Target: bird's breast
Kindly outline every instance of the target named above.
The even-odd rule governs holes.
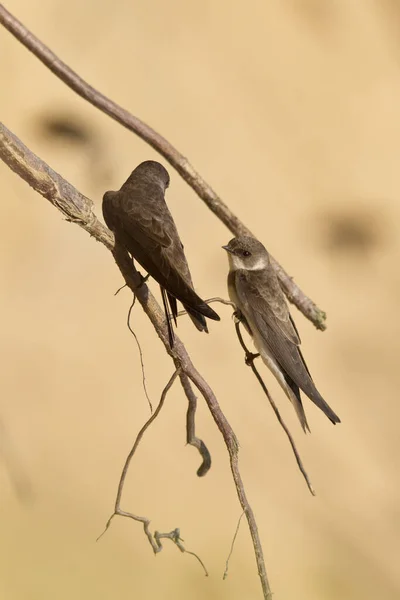
[[[228,292],[230,300],[234,303],[237,308],[239,308],[238,303],[238,299],[236,291],[235,275],[235,271],[230,271],[228,275],[228,281],[227,279],[228,288]]]

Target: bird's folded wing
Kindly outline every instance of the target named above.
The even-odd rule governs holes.
[[[254,277],[252,273],[248,276],[244,273],[236,275],[236,292],[242,305],[247,306],[249,311],[253,312],[253,318],[257,320],[261,332],[267,337],[270,329],[279,337],[283,337],[288,342],[296,346],[300,345],[300,338],[292,320],[283,293],[275,276],[266,270]]]
[[[300,340],[286,304],[279,295],[273,278],[266,273],[264,282],[260,281],[255,285],[257,278],[251,277],[247,278],[248,286],[245,278],[241,285],[237,285],[237,292],[240,301],[246,309],[248,320],[253,328],[257,329],[256,335],[261,336],[266,351],[279,365],[284,372],[286,380],[294,382],[328,417],[334,423],[340,422],[339,418],[321,396],[314,384],[311,376],[300,350]],[[300,412],[300,421],[303,416]]]
[[[132,237],[145,237],[148,246],[156,245],[167,247],[171,245],[172,240],[169,230],[176,228],[167,208],[165,206],[165,214],[161,214],[163,218],[157,218],[152,210],[146,205],[140,205],[133,199],[131,194],[120,190],[116,192],[108,192],[104,195],[103,204],[103,212],[107,225],[114,231],[124,231]]]
[[[216,313],[201,300],[192,287],[192,281],[189,269],[180,239],[171,215],[166,206],[161,218],[156,217],[153,210],[140,206],[131,199],[132,195],[120,192],[107,192],[104,197],[103,206],[103,213],[107,224],[131,254],[156,281],[182,302],[211,318],[216,318]]]
[[[300,351],[300,338],[290,316],[289,310],[284,299],[279,295],[284,293],[275,286],[280,284],[266,274],[264,281],[259,278],[253,282],[246,277],[242,278],[238,277],[236,284],[236,292],[241,303],[245,308],[249,320],[257,329],[257,335],[261,336],[269,353],[273,356],[285,371],[300,387],[310,380],[309,372]]]

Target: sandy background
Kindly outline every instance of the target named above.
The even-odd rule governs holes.
[[[183,319],[178,328],[197,365],[213,387],[240,440],[242,472],[259,526],[275,599],[394,599],[400,596],[400,493],[399,390],[400,212],[400,7],[394,0],[334,1],[307,0],[263,1],[210,0],[199,3],[182,1],[10,0],[6,6],[84,78],[172,140],[329,316],[327,332],[319,333],[294,309],[308,363],[318,386],[344,423],[336,428],[307,400],[306,405],[312,436],[304,437],[288,402],[265,374],[295,437],[319,496],[311,498],[296,467],[288,443],[243,359],[227,307],[221,307],[222,324],[211,324],[211,336],[201,335]],[[220,580],[240,510],[230,478],[226,450],[201,401],[197,427],[213,455],[213,468],[205,479],[195,477],[199,461],[195,449],[185,447],[185,399],[176,385],[158,422],[144,440],[131,471],[122,506],[152,519],[153,528],[166,531],[179,526],[188,549],[198,552],[211,572],[207,580],[195,560],[168,544],[155,559],[139,525],[118,519],[100,543],[94,543],[111,511],[120,470],[134,436],[148,415],[136,345],[124,324],[131,297],[127,290],[113,297],[122,280],[109,253],[80,229],[64,221],[58,213],[1,163],[0,310],[0,384],[3,451],[0,460],[0,598],[5,600],[86,599],[260,599],[261,594],[248,532],[242,525],[226,582]],[[118,188],[136,164],[158,156],[141,141],[74,95],[2,28],[0,32],[1,120],[38,154],[96,203],[98,215],[104,190]],[[203,296],[226,295],[227,260],[221,247],[231,236],[174,171],[167,198],[180,230],[197,289]],[[173,368],[139,306],[132,317],[145,354],[149,391],[155,402]],[[10,478],[10,458],[17,462],[11,469],[26,490],[21,500]],[[59,123],[75,124],[75,135],[65,133]]]

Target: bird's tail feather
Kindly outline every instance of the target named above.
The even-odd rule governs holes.
[[[291,401],[293,405],[302,427],[305,433],[310,430],[306,417],[301,398],[300,393],[300,389],[290,377],[284,372],[284,375],[288,388],[284,390]]]
[[[177,306],[177,302],[176,298],[167,292],[167,294],[168,300],[175,326],[177,326],[177,317],[178,311]]]
[[[200,313],[185,305],[184,306],[184,307],[189,316],[196,327],[199,331],[204,331],[208,334],[208,330],[206,320],[204,316]]]
[[[340,419],[330,407],[318,391],[314,383],[302,353],[299,346],[298,351],[301,359],[306,370],[309,376],[309,382],[302,388],[304,392],[314,403],[318,408],[320,408],[333,424],[340,423]],[[292,321],[292,322],[294,326],[294,322]]]
[[[213,320],[220,321],[220,317],[219,316],[209,305],[204,302],[200,302],[202,303],[196,304],[196,309],[192,309],[195,310],[193,311],[199,313],[204,316]]]
[[[314,404],[320,408],[333,424],[340,423],[340,419],[327,403],[322,397],[314,385],[313,387],[312,393],[307,393],[307,394]]]
[[[166,290],[161,286],[160,287],[163,302],[164,310],[167,324],[169,341],[170,347],[173,348],[174,342],[174,334],[170,316],[168,308],[168,299]],[[175,316],[173,314],[174,318],[175,322],[176,322]],[[173,307],[170,308],[173,310]]]

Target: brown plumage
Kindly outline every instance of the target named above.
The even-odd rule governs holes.
[[[107,226],[114,232],[116,243],[121,244],[160,285],[165,308],[168,300],[173,318],[176,323],[177,311],[177,299],[181,302],[198,330],[208,332],[205,317],[215,320],[219,320],[218,314],[196,294],[182,244],[174,221],[165,201],[165,191],[169,184],[169,174],[159,162],[147,161],[142,163],[135,169],[119,191],[110,191],[105,193],[103,199],[103,213]],[[173,330],[167,317],[171,347],[173,342]]]
[[[256,347],[264,362],[273,373],[293,404],[303,429],[309,430],[300,394],[300,389],[319,407],[334,424],[340,422],[339,418],[329,406],[318,391],[312,379],[300,349],[300,340],[298,332],[289,312],[287,303],[266,249],[258,240],[247,236],[232,239],[224,248],[229,252],[230,272],[228,278],[228,288],[230,297],[243,317],[245,326],[252,337]]]

